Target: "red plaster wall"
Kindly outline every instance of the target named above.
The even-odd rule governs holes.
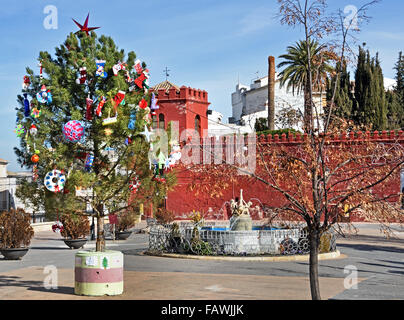
[[[226,203],[240,194],[240,189],[243,189],[243,196],[244,200],[253,202],[253,206],[260,205],[276,208],[286,205],[286,201],[280,193],[258,181],[252,182],[244,176],[240,176],[238,180],[227,189],[222,191],[224,195],[220,198],[212,197],[206,194],[197,194],[189,188],[192,181],[190,173],[181,166],[178,170],[177,179],[178,183],[174,190],[168,194],[167,205],[167,209],[174,212],[178,218],[184,218],[194,210],[206,213],[209,212],[208,218],[217,219],[227,219],[229,216],[229,208],[226,209]],[[396,194],[400,192],[400,172],[395,172],[394,183],[382,184],[373,189],[377,194],[386,196],[387,195]],[[296,142],[301,141],[302,137],[297,137],[295,141],[287,140],[285,136],[278,137],[276,134],[274,137],[261,137],[260,139],[266,139],[273,142],[281,143],[292,146]],[[373,136],[376,141],[384,142],[390,140],[384,132],[382,135]],[[404,135],[402,131],[397,134],[401,138],[401,143],[404,144]],[[352,214],[351,221],[361,221],[361,219]],[[340,141],[345,141],[345,136],[341,135],[342,138],[335,139],[336,143]],[[253,217],[256,219],[262,218],[257,212]],[[356,138],[351,135],[347,139],[355,140]],[[394,201],[400,201],[397,197]]]

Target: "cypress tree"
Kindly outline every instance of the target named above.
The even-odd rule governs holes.
[[[333,115],[339,118],[343,118],[349,120],[352,118],[353,106],[353,97],[351,92],[350,75],[347,71],[347,67],[346,63],[344,63],[339,77],[336,89],[334,102]],[[331,101],[336,79],[335,75],[328,83],[326,95],[328,103]],[[339,65],[337,65],[337,70],[339,70]]]
[[[355,100],[353,114],[353,118],[356,124],[364,126],[372,126],[373,129],[380,130],[386,129],[387,123],[387,112],[386,99],[384,87],[383,75],[379,59],[377,54],[375,58],[370,58],[370,53],[359,46],[359,51],[357,68],[355,74]]]

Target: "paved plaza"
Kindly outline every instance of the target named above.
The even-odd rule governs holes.
[[[265,261],[234,261],[229,258],[222,260],[172,258],[151,256],[144,254],[148,246],[148,235],[144,233],[133,233],[127,241],[107,241],[107,247],[112,250],[121,250],[124,254],[124,294],[120,296],[86,297],[74,295],[74,257],[76,250],[69,249],[61,239],[60,235],[50,231],[36,232],[28,254],[20,261],[8,261],[0,258],[0,300],[38,299],[42,300],[114,300],[118,299],[131,300],[279,300],[310,299],[308,271],[308,261],[269,262]],[[404,299],[404,229],[395,225],[395,237],[391,239],[384,239],[375,224],[358,224],[359,235],[338,238],[337,245],[341,255],[335,259],[321,260],[319,270],[322,299]],[[57,267],[58,288],[47,290],[44,285],[44,280],[47,275],[44,271],[46,266],[53,266]],[[347,275],[346,271],[357,268],[358,282],[357,289],[346,289],[344,285]],[[94,241],[89,241],[84,248],[90,249],[95,247]],[[144,228],[141,223],[137,228]]]

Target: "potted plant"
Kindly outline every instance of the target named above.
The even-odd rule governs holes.
[[[90,224],[87,216],[76,213],[66,213],[61,216],[60,221],[64,227],[59,231],[64,238],[64,243],[72,249],[77,249],[82,248],[87,241],[87,237],[90,232]]]
[[[12,209],[9,211],[5,211],[0,214],[0,253],[8,260],[20,260],[29,250],[29,245],[34,234],[34,231],[30,223],[32,217],[22,209],[18,209],[16,210]]]
[[[116,226],[116,230],[115,235],[116,239],[121,240],[125,240],[131,235],[132,231],[128,230],[135,226],[137,217],[138,216],[135,211],[136,210],[130,209],[120,212],[119,213]]]

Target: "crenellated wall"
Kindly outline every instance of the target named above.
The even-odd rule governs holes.
[[[178,183],[174,190],[169,192],[167,202],[167,209],[175,212],[178,217],[185,217],[194,210],[201,211],[205,213],[209,212],[209,216],[214,219],[227,219],[229,214],[228,207],[228,202],[240,194],[240,189],[243,189],[244,200],[248,200],[252,199],[254,209],[256,213],[253,218],[260,219],[259,208],[255,208],[264,205],[275,208],[284,206],[286,202],[280,193],[262,183],[257,180],[253,181],[246,176],[240,175],[236,182],[229,184],[228,188],[222,191],[223,195],[219,197],[211,196],[207,194],[198,194],[190,190],[192,175],[188,171],[182,167],[178,170],[177,179]],[[327,139],[328,143],[337,145],[343,143],[356,144],[360,145],[362,141],[371,141],[377,143],[399,143],[404,146],[404,131],[376,131],[372,132],[352,132],[348,133],[344,132],[335,136],[331,136]],[[293,135],[267,135],[255,136],[258,142],[264,144],[273,144],[293,147],[307,139],[307,134],[299,134]],[[237,152],[235,140],[230,137],[223,137],[223,139],[218,140],[214,138],[202,139],[202,142],[210,144],[209,152],[217,152],[215,148],[219,146],[225,160],[227,156],[226,149],[227,144],[232,143],[234,154]],[[382,196],[386,196],[390,194],[396,194],[401,191],[400,172],[396,172],[394,179],[394,183],[384,183],[374,188],[374,192]],[[201,149],[200,156],[202,162],[204,157]],[[189,149],[183,148],[183,152],[189,152]],[[245,136],[244,144],[247,144],[247,136]],[[396,196],[393,201],[400,201]],[[353,221],[358,221],[354,216]]]

